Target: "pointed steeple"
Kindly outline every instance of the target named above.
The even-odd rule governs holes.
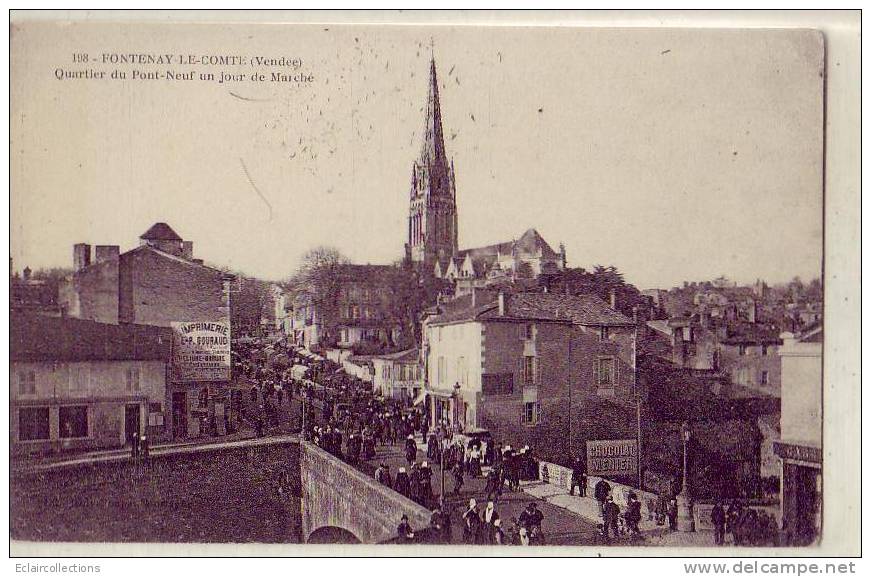
[[[438,83],[434,55],[431,59],[429,85],[424,134],[419,164],[425,166],[442,168],[447,169],[447,160],[445,152],[439,96]]]

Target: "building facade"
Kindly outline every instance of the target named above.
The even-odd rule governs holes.
[[[595,297],[529,293],[486,295],[477,291],[443,305],[442,312],[426,320],[426,391],[430,398],[431,419],[435,422],[446,421],[456,428],[464,430],[483,428],[491,431],[496,438],[513,445],[529,445],[539,455],[578,454],[585,440],[627,434],[623,428],[592,426],[586,416],[592,406],[634,404],[637,391],[635,379],[635,324]]]
[[[112,325],[77,319],[13,314],[11,321],[10,366],[11,444],[13,453],[37,453],[123,447],[134,434],[145,435],[153,442],[171,438],[168,415],[169,401],[167,383],[169,369],[171,334],[166,328],[135,325]]]
[[[822,368],[823,328],[819,325],[810,328],[801,334],[784,333],[779,355],[782,365],[781,427],[781,438],[774,446],[775,453],[781,458],[781,504],[782,528],[790,544],[803,545],[815,542],[820,536],[822,517]]]
[[[231,296],[233,276],[203,263],[193,256],[193,242],[183,240],[167,223],[156,223],[139,238],[139,246],[122,254],[117,244],[96,246],[93,262],[90,244],[78,243],[73,248],[74,273],[61,284],[59,299],[62,310],[71,317],[103,323],[170,327],[175,323],[195,322],[220,323],[231,328]],[[228,368],[226,380],[182,380],[172,371],[166,386],[169,394],[171,433],[174,438],[184,438],[224,432],[224,422],[236,418],[230,407],[239,407],[241,402],[233,401]],[[229,358],[229,343],[226,351]]]
[[[380,392],[383,398],[395,400],[407,406],[412,406],[416,400],[420,398],[423,390],[423,381],[420,366],[419,350],[415,348],[391,354],[375,356],[370,360],[373,364],[373,388],[376,393]]]

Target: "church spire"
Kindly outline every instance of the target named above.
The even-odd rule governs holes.
[[[442,126],[436,65],[433,54],[431,58],[430,68],[429,87],[426,112],[426,121],[420,159],[420,165],[447,169],[447,164]]]

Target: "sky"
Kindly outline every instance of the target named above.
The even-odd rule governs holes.
[[[12,27],[11,253],[16,269],[71,265],[73,243],[118,244],[129,250],[153,222],[165,221],[194,246],[195,257],[261,278],[279,280],[292,274],[304,252],[317,245],[333,245],[357,263],[387,263],[401,258],[406,237],[411,165],[419,151],[431,53],[437,62],[446,150],[455,163],[460,249],[510,240],[535,227],[555,249],[564,242],[570,266],[614,265],[638,288],[663,288],[724,275],[745,284],[761,278],[771,283],[820,276],[822,252],[823,47],[816,33],[800,30],[733,30],[289,25],[22,24]],[[56,70],[213,72],[298,72],[290,67],[102,64],[102,55],[125,53],[299,58],[311,82],[143,80],[57,80]],[[97,63],[73,63],[73,53],[85,53]]]

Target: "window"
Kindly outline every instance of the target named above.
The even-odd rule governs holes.
[[[18,412],[19,418],[19,441],[46,440],[50,438],[49,429],[49,407],[29,407],[27,408],[20,408]]]
[[[71,392],[88,392],[89,374],[89,367],[86,365],[70,365],[69,382],[69,388]]]
[[[446,370],[445,372],[446,365],[445,358],[442,356],[438,357],[437,372],[437,382],[443,386],[446,375]]]
[[[522,377],[524,385],[532,385],[536,384],[536,357],[532,356],[525,356],[523,360],[523,364]]]
[[[541,410],[539,401],[535,401],[531,402],[525,402],[521,419],[522,424],[533,426],[541,423]]]
[[[535,331],[535,326],[532,324],[528,324],[524,326],[525,339],[530,340],[534,339]]]
[[[88,415],[87,406],[63,406],[59,408],[59,434],[60,438],[80,438],[88,436]]]
[[[136,392],[140,391],[140,371],[139,367],[130,367],[126,369],[125,378],[126,376],[126,386],[128,391],[132,392]]]
[[[609,340],[610,335],[609,334],[609,327],[607,326],[601,326],[600,329],[600,339],[601,341],[605,341]]]
[[[22,371],[18,373],[18,387],[20,395],[33,395],[36,393],[35,372],[33,371]]]
[[[596,363],[596,379],[597,385],[601,386],[610,387],[614,385],[616,380],[616,362],[614,358],[599,358]]]
[[[760,384],[764,386],[766,386],[770,384],[769,379],[769,372],[766,370],[762,370],[760,376]]]
[[[457,379],[461,386],[466,385],[467,379],[466,360],[464,356],[460,356],[457,361]]]
[[[768,345],[762,345],[761,348],[761,355],[764,356],[768,356]]]
[[[747,352],[747,350],[746,345],[739,345],[738,354],[741,356],[745,356]]]

